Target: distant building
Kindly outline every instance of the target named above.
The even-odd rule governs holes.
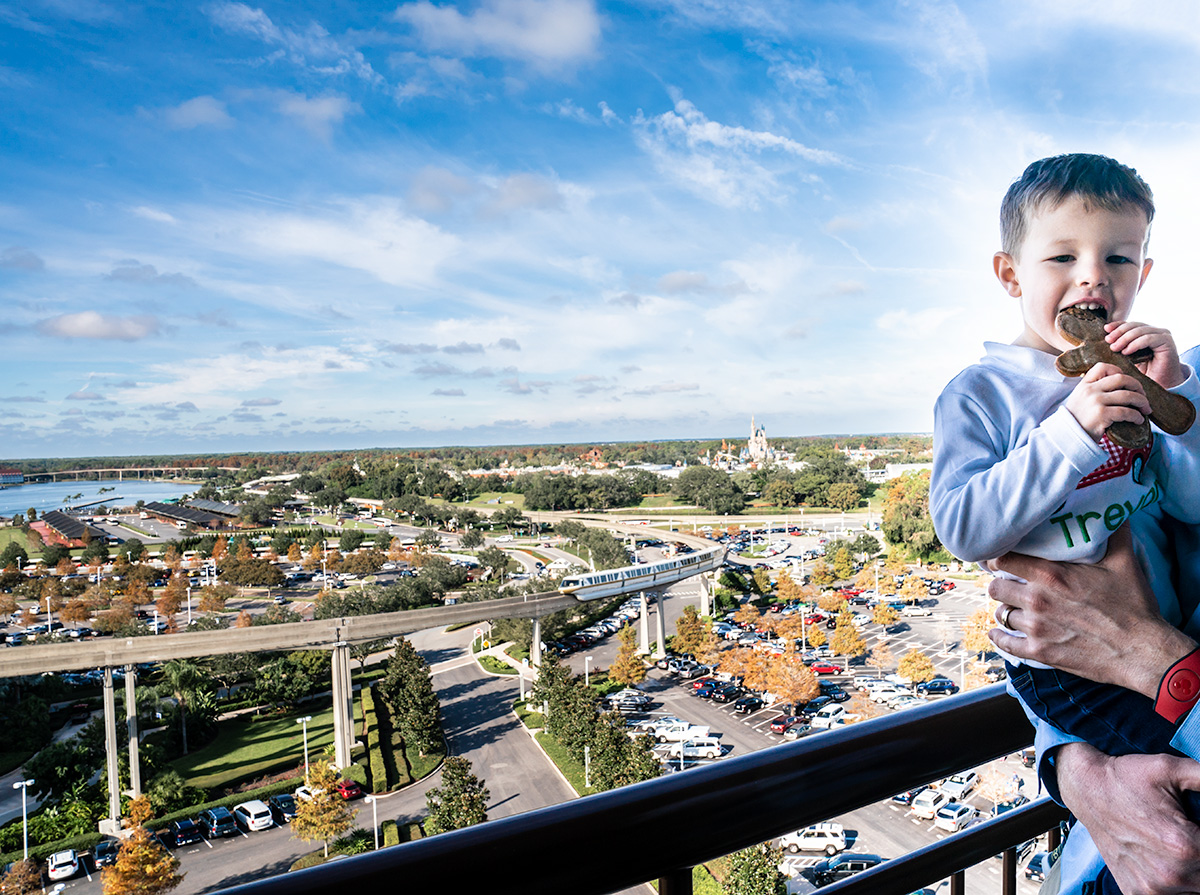
[[[104,530],[88,524],[77,518],[56,510],[51,510],[42,514],[40,520],[32,523],[30,527],[36,530],[45,543],[71,547],[81,547],[94,540],[105,544],[110,537]]]
[[[741,451],[741,460],[759,463],[774,460],[775,453],[768,443],[765,432],[765,428],[757,426],[753,415],[751,421],[751,434],[746,447]]]
[[[11,468],[0,468],[0,485],[23,484],[24,480],[23,474],[19,469]]]

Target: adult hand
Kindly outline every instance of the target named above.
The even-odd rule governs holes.
[[[1054,761],[1062,800],[1089,832],[1124,895],[1175,895],[1200,892],[1200,828],[1187,819],[1180,806],[1179,792],[1200,790],[1200,763],[1175,756],[1132,754],[1113,758],[1084,743],[1070,743],[1059,748]]]
[[[992,628],[988,637],[1003,651],[1024,659],[1032,659],[1096,682],[1116,684],[1155,699],[1163,673],[1174,663],[1197,647],[1195,642],[1163,620],[1133,551],[1128,526],[1123,526],[1109,539],[1107,557],[1094,565],[1054,562],[1012,553],[988,564],[1024,580],[1020,582],[996,577],[989,586],[990,597],[1005,605],[997,612],[1008,628],[1026,635],[1017,636]]]

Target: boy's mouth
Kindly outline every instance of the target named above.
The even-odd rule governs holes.
[[[1069,310],[1073,312],[1087,312],[1103,321],[1107,321],[1108,317],[1108,313],[1107,309],[1102,303],[1094,301],[1084,301],[1075,304],[1064,310]]]

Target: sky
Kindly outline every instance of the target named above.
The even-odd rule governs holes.
[[[1200,3],[1108,0],[828,2],[804,0],[509,0],[289,3],[0,0],[0,458],[746,437],[752,415],[769,436],[931,431],[933,402],[949,378],[981,356],[984,340],[1010,341],[1020,333],[1020,313],[992,276],[1000,197],[1031,160],[1066,151],[1103,152],[1137,168],[1156,192],[1152,271],[1133,316],[1172,330],[1181,349],[1200,343],[1200,310],[1186,266],[1200,232],[1200,77]]]

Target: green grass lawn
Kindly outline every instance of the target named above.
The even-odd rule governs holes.
[[[642,501],[638,504],[638,508],[667,508],[681,505],[669,494],[649,494],[644,497]]]
[[[218,735],[212,743],[197,751],[176,760],[172,765],[190,784],[211,790],[230,785],[239,780],[259,777],[269,772],[303,764],[304,756],[302,727],[296,723],[297,719],[311,712],[313,719],[308,725],[309,761],[315,760],[333,741],[333,710],[330,706],[322,711],[300,711],[275,719],[250,722],[235,720],[221,722]],[[356,725],[361,719],[360,700],[354,700]]]
[[[0,529],[0,551],[7,547],[9,543],[13,542],[17,543],[26,550],[27,554],[32,555],[36,552],[40,552],[41,548],[41,544],[40,539],[36,541],[36,546],[31,546],[31,543],[34,539],[27,538],[25,534],[20,528],[12,527],[8,528]]]

